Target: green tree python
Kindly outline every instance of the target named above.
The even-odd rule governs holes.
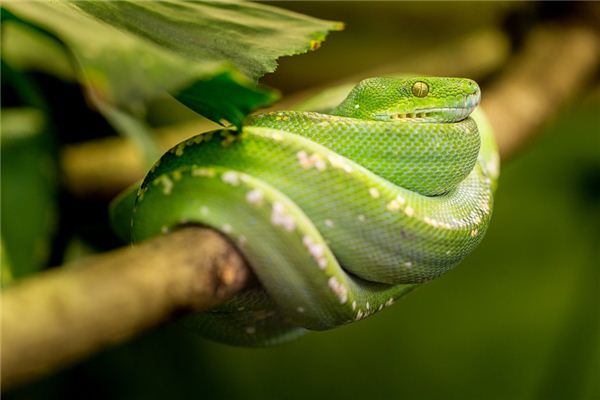
[[[229,237],[249,262],[260,284],[214,310],[194,316],[188,324],[207,338],[236,345],[265,346],[288,340],[308,330],[324,330],[365,318],[387,307],[415,287],[446,272],[470,253],[481,241],[490,220],[499,164],[495,142],[483,116],[475,110],[481,97],[478,85],[470,79],[430,77],[390,78],[368,78],[355,86],[341,103],[327,112],[287,111],[263,113],[249,117],[241,131],[223,129],[198,135],[169,150],[154,166],[137,189],[120,196],[113,207],[113,223],[122,235],[138,241],[170,231],[183,224],[200,224],[217,229]]]

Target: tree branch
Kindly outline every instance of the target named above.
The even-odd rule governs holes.
[[[206,310],[224,301],[248,285],[252,280],[250,271],[237,251],[221,236],[207,229],[189,227],[135,246],[117,250],[79,262],[75,267],[64,267],[39,274],[3,292],[2,380],[5,388],[52,371],[167,320],[177,313]],[[520,54],[513,60],[503,76],[486,92],[482,106],[496,132],[502,158],[506,160],[533,137],[539,127],[570,99],[579,94],[598,67],[600,50],[597,33],[590,28],[553,26],[534,30]]]
[[[578,25],[567,26],[556,25],[533,30],[527,39],[522,50],[513,60],[507,68],[505,74],[498,79],[483,94],[482,107],[485,111],[494,130],[502,159],[507,160],[519,150],[532,141],[536,134],[540,132],[540,127],[560,110],[564,105],[582,93],[598,69],[600,56],[600,43],[597,31],[590,27]]]
[[[254,281],[252,275],[241,256],[227,240],[213,230],[197,227],[187,227],[168,235],[158,237],[137,245],[123,248],[81,261],[75,265],[52,269],[38,274],[11,287],[2,294],[2,336],[1,373],[3,389],[55,370],[115,343],[124,341],[136,334],[180,314],[206,310],[225,301]]]

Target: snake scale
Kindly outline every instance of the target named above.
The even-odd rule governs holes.
[[[490,220],[499,162],[494,140],[478,110],[470,117],[480,101],[480,89],[474,81],[461,78],[420,77],[378,77],[359,82],[339,105],[325,113],[293,111],[271,112],[250,116],[241,132],[224,129],[201,134],[175,146],[154,165],[128,204],[125,194],[117,200],[115,208],[130,207],[115,225],[126,225],[133,242],[168,232],[182,224],[195,223],[210,226],[226,234],[248,260],[261,285],[247,290],[217,309],[191,317],[187,324],[208,338],[235,345],[262,346],[283,342],[309,330],[324,330],[362,319],[386,307],[413,288],[448,271],[472,251],[482,239]]]

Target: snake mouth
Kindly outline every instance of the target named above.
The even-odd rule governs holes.
[[[460,121],[468,117],[475,108],[479,105],[480,97],[480,92],[478,89],[477,91],[464,97],[462,103],[439,107],[425,108],[417,109],[404,113],[399,113],[388,115],[389,120],[405,120],[415,122],[455,122]]]

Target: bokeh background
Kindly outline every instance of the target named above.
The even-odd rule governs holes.
[[[535,140],[503,166],[492,224],[482,245],[456,269],[408,295],[391,308],[364,321],[327,332],[311,333],[296,341],[274,348],[257,350],[224,346],[196,336],[175,322],[146,333],[128,343],[113,347],[75,366],[5,394],[6,399],[123,398],[156,398],[295,399],[319,398],[494,399],[600,399],[600,87],[598,80],[544,125]],[[272,4],[322,18],[346,22],[346,30],[331,34],[320,50],[309,54],[281,59],[279,70],[260,81],[288,95],[385,68],[411,72],[424,60],[431,60],[431,70],[469,70],[484,87],[502,72],[505,60],[520,49],[523,39],[534,25],[581,14],[581,5],[566,3],[503,3],[277,2]],[[68,249],[69,257],[117,246],[106,225],[106,199],[78,199],[64,191],[58,207],[70,210],[55,221],[62,226],[56,246]],[[34,79],[51,94],[60,86],[60,97],[49,101],[56,115],[71,115],[68,119],[60,118],[61,144],[83,139],[80,135],[68,136],[85,122],[88,129],[86,140],[110,131],[110,127],[87,106],[77,86],[39,73]],[[150,118],[156,126],[193,118],[189,112],[170,103],[155,109]],[[486,38],[476,52],[453,54],[447,50],[469,38]],[[55,250],[54,264],[60,264],[64,253]],[[463,59],[472,59],[466,68]]]

